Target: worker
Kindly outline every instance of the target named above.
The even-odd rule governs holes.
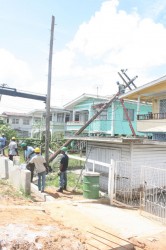
[[[58,188],[57,192],[63,192],[63,190],[67,190],[67,174],[68,164],[69,158],[66,153],[67,151],[67,147],[62,147],[60,151],[60,152],[62,155],[62,157],[60,161],[59,172],[58,171],[59,179],[59,190]]]
[[[21,145],[22,149],[23,147],[24,153],[24,159],[27,163],[27,169],[30,170],[31,174],[31,182],[33,182],[34,171],[35,165],[36,164],[28,164],[31,159],[35,156],[35,152],[33,147],[31,146],[27,146],[27,143],[23,142]]]
[[[125,85],[121,84],[118,82],[117,83],[117,84],[119,88],[119,94],[121,94],[125,93]]]
[[[0,154],[4,154],[4,148],[6,144],[6,136],[5,138],[3,133],[0,137]]]
[[[33,164],[34,162],[36,170],[38,174],[38,190],[42,192],[44,192],[45,186],[46,173],[48,172],[48,168],[47,167],[45,158],[40,154],[41,152],[39,147],[37,147],[34,149],[35,155],[36,156],[32,157],[32,158],[29,162],[29,164]]]
[[[16,141],[16,139],[17,138],[13,137],[11,138],[11,142],[10,142],[8,147],[9,157],[10,160],[13,161],[13,157],[16,156],[20,155],[18,153],[18,149]]]
[[[5,155],[4,149],[6,145],[6,138],[4,133],[2,133],[2,136],[0,138],[0,153],[4,155]]]

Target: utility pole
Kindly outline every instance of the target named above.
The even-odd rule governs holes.
[[[45,157],[47,165],[48,165],[49,161],[49,149],[50,131],[50,103],[51,89],[51,85],[52,67],[52,60],[53,48],[54,30],[54,25],[55,19],[53,15],[52,17],[51,28],[50,45],[49,56],[48,73],[48,80],[47,91],[46,108],[46,126],[45,143]]]

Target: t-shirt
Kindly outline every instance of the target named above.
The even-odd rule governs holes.
[[[9,144],[9,155],[17,155],[16,148],[17,150],[17,143],[15,141],[11,141]]]
[[[45,159],[44,158],[44,157],[39,154],[37,154],[28,162],[30,163],[34,163],[37,171],[39,173],[46,171],[46,166],[45,168],[44,163],[46,163]]]
[[[64,154],[61,159],[60,164],[64,165],[63,166],[61,169],[62,172],[66,171],[68,167],[68,156],[65,154]]]
[[[33,154],[30,153],[34,152],[34,148],[32,146],[27,146],[27,149],[25,150],[24,155],[25,155],[25,158],[27,160],[29,158],[29,159],[32,159],[37,154],[33,153]],[[31,155],[30,155],[31,154]],[[30,155],[30,156],[29,155]]]
[[[6,137],[2,137],[4,136],[0,137],[0,145],[3,147],[5,147],[6,143]]]

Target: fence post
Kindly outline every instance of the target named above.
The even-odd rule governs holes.
[[[108,186],[108,193],[110,200],[110,205],[113,205],[113,201],[114,189],[114,178],[115,164],[115,160],[113,159],[111,159],[111,164],[109,169],[109,173]]]

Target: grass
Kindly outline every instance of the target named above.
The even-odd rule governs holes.
[[[69,171],[67,174],[67,184],[68,182],[67,187],[70,187],[68,188],[72,189],[76,186],[77,191],[82,192],[82,179],[81,177],[79,182],[78,179],[79,179],[79,175]],[[56,172],[52,172],[54,173],[49,173],[46,178],[46,186],[60,187],[59,186],[59,177],[58,177]]]
[[[25,194],[22,190],[17,191],[19,190],[17,190],[10,184],[8,180],[0,180],[0,194],[1,196],[5,196],[13,198],[19,198],[23,197],[27,199],[31,199],[30,195]]]

